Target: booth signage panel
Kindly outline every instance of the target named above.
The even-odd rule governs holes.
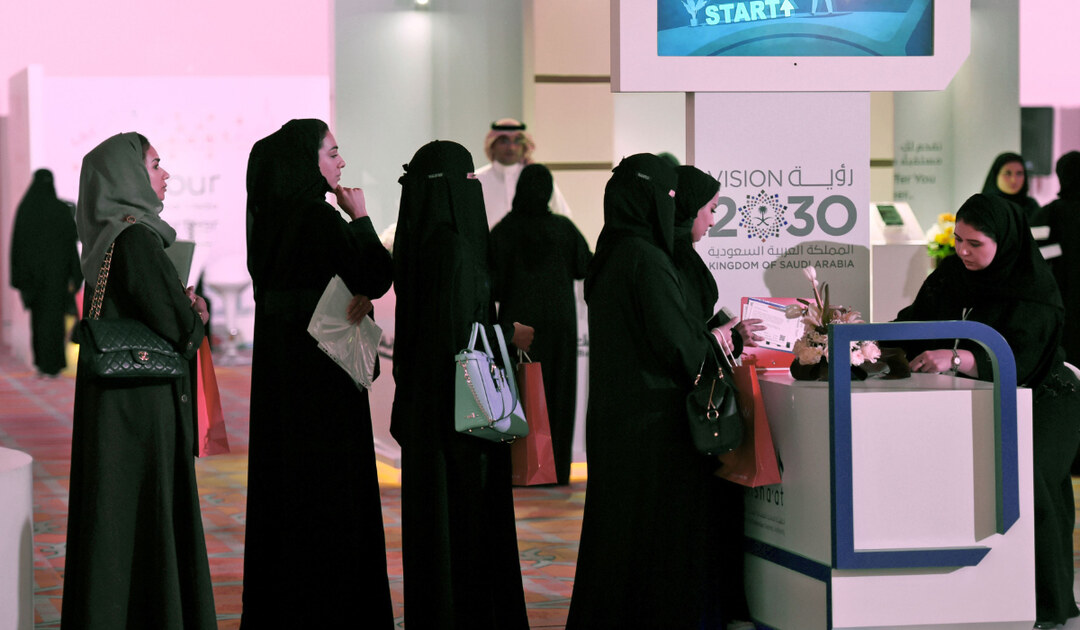
[[[869,316],[869,95],[824,93],[784,94],[748,93],[744,94],[697,94],[688,96],[687,132],[692,164],[716,176],[720,184],[720,203],[714,214],[716,224],[696,246],[720,287],[720,304],[738,314],[740,297],[803,297],[811,292],[802,270],[814,265],[819,279],[833,286],[832,302],[847,305]]]

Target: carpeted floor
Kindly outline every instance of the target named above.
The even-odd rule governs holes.
[[[32,369],[0,352],[0,445],[25,451],[34,457],[34,538],[35,622],[37,629],[59,628],[63,584],[72,408],[75,381],[70,374],[54,379],[39,379]],[[220,629],[237,629],[241,610],[250,370],[246,367],[219,367],[217,371],[233,454],[197,460],[202,510]],[[577,477],[570,488],[518,488],[515,493],[519,548],[530,624],[533,629],[563,628],[569,606],[584,500],[585,481]],[[388,570],[398,627],[403,627],[403,612],[399,492],[397,470],[380,464],[380,482],[387,541]],[[1074,619],[1064,628],[1080,630],[1080,619]],[[1074,532],[1074,548],[1080,551],[1080,530]],[[1080,489],[1080,480],[1074,478],[1074,492]]]
[[[34,371],[9,356],[0,354],[0,446],[22,450],[34,457],[34,544],[35,628],[42,629],[59,628],[63,583],[74,378],[68,374],[55,379],[38,378]],[[247,454],[247,422],[250,370],[246,367],[219,367],[217,371],[233,454],[197,460],[201,503],[220,629],[238,629],[241,606]],[[584,481],[577,481],[568,488],[518,488],[515,493],[519,548],[531,628],[562,628],[565,623],[571,592],[584,499]],[[398,626],[403,628],[403,611],[399,491],[397,470],[380,464],[380,482],[387,541],[388,569]]]

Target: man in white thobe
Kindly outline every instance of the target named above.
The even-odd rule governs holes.
[[[535,144],[523,123],[511,118],[505,118],[494,122],[485,140],[484,150],[491,163],[478,169],[476,175],[481,182],[490,230],[510,211],[519,175],[524,167],[530,163]],[[569,217],[571,212],[556,183],[549,206],[553,212]]]

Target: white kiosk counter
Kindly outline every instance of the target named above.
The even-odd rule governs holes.
[[[847,352],[830,366],[830,382],[795,381],[787,374],[762,374],[761,388],[783,473],[783,483],[746,491],[746,576],[751,615],[762,627],[801,630],[837,628],[1030,629],[1035,618],[1032,477],[1031,391],[1001,384],[1016,383],[1014,361],[1005,341],[991,328],[972,322],[897,323],[831,326],[830,344],[844,349],[851,340],[967,338],[977,340],[995,356],[995,383],[942,375],[914,374],[910,379],[851,382]]]

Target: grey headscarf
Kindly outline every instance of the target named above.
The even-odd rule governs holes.
[[[135,223],[140,223],[149,227],[161,237],[164,247],[170,246],[176,239],[176,231],[159,217],[164,207],[151,186],[139,133],[129,132],[112,136],[93,149],[84,157],[81,170],[76,220],[79,237],[83,245],[80,264],[89,286],[94,284],[106,252],[121,232]]]

